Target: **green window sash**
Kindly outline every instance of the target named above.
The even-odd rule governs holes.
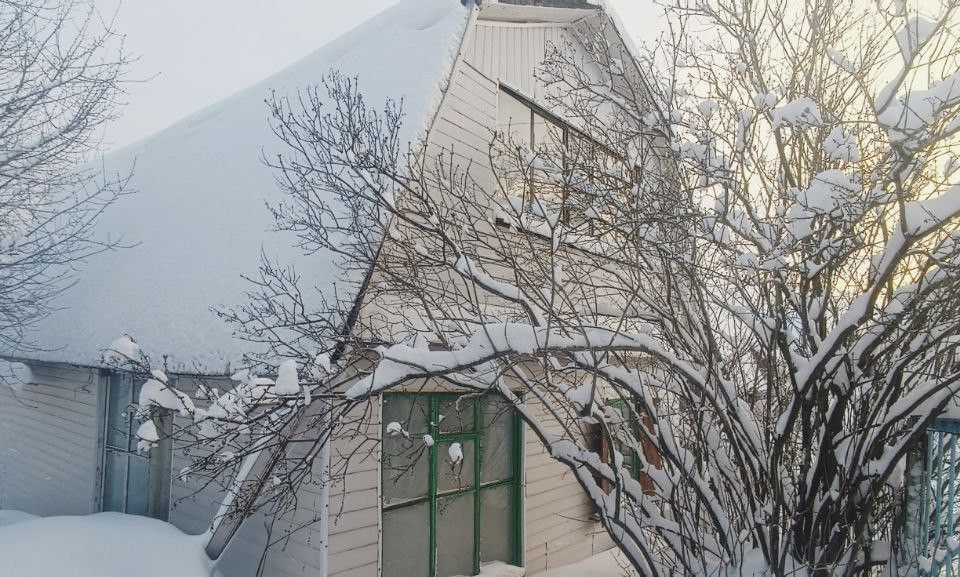
[[[497,560],[519,565],[521,559],[521,422],[504,398],[491,395],[476,396],[445,393],[390,393],[383,396],[382,484],[383,488],[383,577],[425,575],[438,577],[479,572],[481,563]],[[454,465],[448,457],[449,446],[460,442],[464,458],[461,463]],[[392,422],[402,423],[405,435],[388,436],[385,428]],[[424,442],[423,435],[433,436],[434,442],[429,448]]]

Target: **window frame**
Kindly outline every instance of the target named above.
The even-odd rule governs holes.
[[[608,147],[589,134],[573,126],[567,121],[525,95],[520,91],[500,81],[499,91],[527,108],[529,112],[529,142],[531,150],[535,149],[537,117],[541,118],[545,124],[553,124],[562,131],[562,146],[565,151],[569,150],[573,141],[583,142],[589,147],[601,154],[623,166],[625,178],[608,174],[599,174],[593,171],[586,175],[591,182],[600,178],[614,178],[623,188],[629,188],[639,181],[642,170],[639,166],[631,167],[625,158],[617,154]],[[523,197],[524,211],[531,211],[537,201],[537,195],[530,185],[528,176],[524,188]],[[567,205],[566,193],[561,199],[560,216],[561,222],[568,225],[572,220],[572,210]],[[500,112],[498,104],[498,128],[500,128]],[[593,233],[593,224],[590,222],[590,232]],[[564,156],[565,166],[568,158]]]
[[[507,403],[510,413],[513,441],[511,449],[514,453],[513,468],[510,479],[481,483],[484,440],[483,421],[483,404],[488,395],[479,395],[467,393],[427,392],[391,392],[381,395],[381,420],[383,421],[383,403],[391,397],[411,396],[425,399],[429,406],[427,417],[427,427],[434,442],[427,452],[428,464],[428,487],[426,496],[408,499],[397,503],[386,504],[384,487],[388,481],[384,464],[383,444],[381,443],[379,508],[382,513],[429,502],[429,557],[428,564],[429,576],[437,576],[438,512],[438,501],[465,495],[473,495],[473,574],[480,573],[480,563],[483,490],[507,486],[512,488],[510,529],[513,546],[512,557],[508,562],[522,567],[524,556],[523,531],[523,496],[524,491],[523,472],[523,423],[514,409]],[[438,486],[440,478],[439,468],[441,448],[452,442],[474,441],[474,465],[472,486],[467,489],[441,491]],[[469,399],[472,404],[474,427],[473,431],[440,433],[440,405],[446,401],[455,401],[460,398]],[[383,530],[381,518],[381,541],[388,538]],[[381,421],[382,435],[388,423]],[[383,559],[381,554],[380,573],[383,576]]]
[[[624,422],[629,428],[629,432],[639,442],[640,436],[639,427],[634,416],[633,408],[625,399],[616,399],[609,402],[609,406],[619,412]],[[633,447],[628,447],[624,441],[614,436],[613,441],[613,449],[620,453],[624,459],[630,459],[630,465],[627,469],[634,480],[639,480],[640,472],[639,454]],[[625,454],[625,449],[629,451],[629,455]]]
[[[97,480],[97,511],[104,511],[107,494],[111,487],[108,481],[107,455],[111,452],[125,456],[127,460],[124,469],[124,477],[121,513],[126,513],[129,506],[130,458],[147,459],[148,485],[146,492],[146,509],[145,516],[165,521],[169,519],[172,457],[172,443],[168,435],[162,435],[156,446],[150,449],[148,454],[144,455],[130,448],[136,436],[137,422],[131,412],[137,401],[137,391],[147,379],[137,379],[134,374],[127,371],[103,371],[101,384],[103,397],[99,405],[101,413],[99,421],[100,430],[99,443],[100,468]],[[125,422],[127,445],[126,449],[111,444],[109,440],[112,422],[111,407],[111,398],[119,379],[127,380],[129,393],[123,401],[127,401],[125,407],[126,417]],[[167,413],[159,417],[161,431],[170,431],[172,427],[172,416]],[[175,386],[175,377],[170,376],[170,387]]]
[[[647,454],[648,446],[650,451],[655,451],[641,433],[640,428],[643,427],[649,434],[651,425],[649,417],[642,413],[636,413],[634,407],[639,401],[635,398],[630,401],[620,398],[608,401],[607,405],[619,412],[630,432],[639,445],[639,450],[626,446],[624,441],[614,436],[612,449],[620,453],[624,459],[630,458],[630,466],[625,468],[630,472],[631,478],[640,484],[644,493],[648,495],[656,495],[656,490],[652,480],[644,469],[648,466],[659,469],[663,467],[658,455],[652,461]],[[625,448],[631,452],[629,456],[624,453]]]

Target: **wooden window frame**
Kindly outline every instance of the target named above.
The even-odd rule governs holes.
[[[608,406],[620,412],[624,420],[629,427],[630,432],[640,445],[640,451],[631,448],[630,463],[629,469],[632,478],[640,483],[645,494],[652,495],[656,493],[653,481],[640,465],[641,457],[646,464],[655,468],[659,468],[663,465],[657,452],[640,433],[641,420],[643,427],[650,431],[653,426],[652,420],[645,413],[638,416],[634,410],[634,406],[624,399],[616,399],[608,402]],[[614,437],[614,446],[609,446],[604,438],[604,448],[608,453],[610,462],[613,462],[613,448],[626,458],[622,451],[623,443]]]
[[[537,103],[518,90],[501,82],[499,86],[499,90],[526,107],[529,111],[529,141],[532,148],[536,139],[536,117],[541,116],[548,122],[558,126],[562,132],[562,145],[565,150],[569,149],[572,138],[582,141],[608,157],[623,164],[624,168],[630,175],[630,180],[623,179],[607,175],[612,178],[616,178],[625,187],[631,187],[638,181],[642,168],[635,166],[631,168],[626,159],[617,154],[605,145],[585,132],[574,127],[562,118]],[[532,186],[524,185],[524,204],[525,210],[536,202],[536,196]],[[571,211],[566,202],[566,198],[561,199],[560,221],[568,225],[571,220]],[[588,179],[598,178],[595,173],[588,173]],[[527,176],[528,183],[532,180],[532,176]],[[591,234],[594,229],[591,223]]]
[[[486,397],[452,393],[397,392],[383,394],[384,399],[395,396],[409,396],[425,399],[428,404],[428,430],[434,441],[429,450],[428,489],[427,496],[405,500],[399,503],[385,504],[381,495],[380,503],[381,511],[386,512],[429,502],[429,576],[437,576],[437,544],[438,500],[454,496],[472,494],[474,501],[473,521],[474,525],[473,562],[474,575],[479,573],[481,564],[480,553],[482,502],[481,496],[484,490],[509,485],[513,490],[511,505],[513,512],[511,520],[512,541],[514,548],[509,563],[523,566],[523,453],[522,420],[510,407],[513,435],[514,464],[511,479],[481,483],[484,434],[483,429],[483,402]],[[440,449],[445,443],[474,441],[474,477],[471,489],[439,491],[438,487],[439,477]],[[443,401],[470,398],[473,405],[474,430],[469,432],[441,433],[439,408]],[[385,478],[385,469],[381,465],[381,487],[389,480]],[[384,434],[387,423],[383,421],[380,434]],[[388,539],[387,535],[381,531],[381,539]]]

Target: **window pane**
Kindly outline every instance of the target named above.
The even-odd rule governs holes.
[[[473,493],[439,499],[437,505],[437,577],[448,577],[456,575],[474,575],[474,501]],[[418,573],[410,573],[411,576]]]
[[[129,437],[130,421],[128,414],[132,397],[129,378],[123,374],[114,374],[110,376],[106,428],[106,445],[120,449],[127,449],[130,441]]]
[[[545,148],[555,152],[560,150],[563,146],[563,128],[559,125],[544,117],[534,113],[534,148],[538,149]]]
[[[438,444],[439,450],[437,465],[438,473],[438,492],[442,493],[452,491],[465,490],[473,487],[475,480],[475,442],[471,440],[459,441],[462,458],[458,463],[454,463],[450,455],[451,448],[455,443],[447,442]]]
[[[126,482],[126,473],[127,457],[125,453],[107,449],[105,453],[105,463],[102,492],[102,503],[101,507],[103,511],[124,512],[124,502]]]
[[[636,455],[633,450],[625,446],[619,449],[619,451],[623,457],[622,469],[627,476],[634,476],[634,471]]]
[[[515,547],[514,539],[515,533],[513,521],[516,513],[513,506],[513,494],[514,488],[512,484],[507,484],[481,490],[481,518],[480,557],[481,563],[500,561],[511,563],[515,561],[514,555]]]
[[[429,501],[383,512],[382,520],[383,525],[382,548],[382,577],[393,577],[427,576],[429,572],[430,512]]]
[[[454,397],[456,398],[444,398],[440,400],[438,409],[440,432],[444,434],[468,432],[473,432],[475,428],[475,415],[474,411],[475,403],[475,398]]]
[[[531,109],[525,104],[500,90],[498,101],[498,130],[503,134],[506,141],[514,146],[530,147],[531,124]]]
[[[422,440],[423,435],[429,433],[429,397],[423,395],[407,394],[388,394],[383,397],[383,419],[384,427],[393,421],[399,423],[407,433]]]
[[[485,399],[482,412],[483,420],[483,431],[481,465],[481,482],[485,483],[513,478],[514,471],[514,448],[515,438],[513,409],[507,401],[501,397],[491,395]]]
[[[383,396],[383,489],[385,505],[426,496],[428,491],[429,461],[429,450],[422,438],[428,431],[429,398],[424,396],[395,394]],[[398,434],[387,433],[390,423],[398,423],[403,430]]]
[[[127,427],[128,450],[132,452],[137,452],[138,439],[136,436],[136,431],[139,425],[136,418],[137,410],[132,407],[128,410]],[[135,384],[133,389],[132,402],[138,403],[145,380],[138,380]]]
[[[137,515],[148,515],[149,510],[148,506],[149,502],[150,487],[149,470],[149,459],[135,455],[128,456],[129,462],[127,485],[126,513]]]

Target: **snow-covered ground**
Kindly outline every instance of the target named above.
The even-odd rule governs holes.
[[[614,548],[578,563],[555,568],[536,575],[535,577],[632,577],[636,575],[628,568],[621,554]],[[484,565],[478,577],[522,577],[526,574],[523,569],[498,562]]]
[[[0,511],[0,573],[5,577],[210,577],[212,565],[203,552],[204,537],[186,535],[169,523],[143,517],[113,513],[102,513],[86,516],[71,516],[38,518],[15,511]]]
[[[102,513],[85,516],[65,516],[40,518],[20,511],[0,510],[0,557],[3,577],[210,577],[213,566],[204,553],[204,537],[187,535],[168,523],[144,517],[112,513]],[[552,569],[536,577],[626,577],[631,576],[617,550],[610,550],[576,564]],[[481,572],[481,577],[523,577],[523,569],[492,563]]]
[[[39,517],[21,511],[11,510],[0,510],[0,527],[38,518]]]
[[[605,552],[578,563],[549,570],[535,577],[631,577],[637,575],[628,566],[623,557],[616,548]]]

